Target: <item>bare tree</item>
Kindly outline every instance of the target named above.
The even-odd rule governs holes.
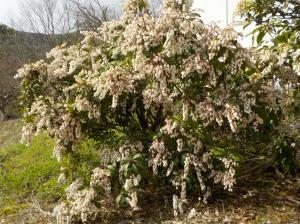
[[[108,5],[107,1],[101,0],[23,0],[20,5],[22,18],[24,25],[19,26],[25,27],[33,33],[46,34],[48,38],[56,43],[61,42],[61,36],[56,34],[66,34],[74,32],[78,30],[91,30],[95,31],[100,27],[103,22],[120,17],[120,14],[117,5]],[[162,0],[149,0],[150,4],[150,10],[153,15],[158,15],[159,10]]]
[[[58,33],[66,33],[70,31],[71,27],[69,16],[69,0],[63,0],[60,1],[56,0],[24,0],[21,4],[23,14],[28,20],[31,30],[37,33],[41,33],[50,35],[54,35]]]
[[[118,6],[110,6],[104,3],[106,1],[102,0],[70,0],[73,6],[73,13],[77,20],[78,29],[83,30],[89,30],[96,31],[100,27],[103,22],[119,18],[122,13],[118,13]],[[164,0],[149,0],[150,6],[150,12],[156,16],[158,16],[160,7],[163,1]]]
[[[40,37],[50,48],[63,42],[69,42],[71,37],[73,41],[76,35],[75,41],[79,36],[77,31],[84,30],[91,30],[96,31],[101,26],[102,22],[110,20],[117,17],[116,11],[111,7],[102,3],[102,0],[23,0],[20,4],[21,17],[20,22],[12,21],[13,24],[19,24],[18,29],[29,31],[36,34],[40,34]]]
[[[101,0],[92,0],[81,2],[83,1],[77,0],[70,0],[72,5],[73,13],[76,18],[78,29],[83,30],[90,30],[95,31],[101,26],[103,22],[113,19],[117,18],[118,16],[115,9],[110,8],[108,5],[101,4]]]
[[[67,36],[65,34],[73,33],[76,29],[75,28],[76,21],[73,17],[71,13],[71,4],[70,0],[24,0],[20,3],[21,13],[21,19],[23,23],[22,27],[25,27],[25,29],[33,33],[40,34],[40,38],[42,38],[45,43],[51,47],[56,45],[62,43]]]

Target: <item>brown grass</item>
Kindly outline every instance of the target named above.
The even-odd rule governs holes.
[[[20,139],[21,141],[21,137],[22,121],[20,120],[10,120],[6,121],[1,121],[0,124],[0,148],[4,147],[12,143],[19,143]]]

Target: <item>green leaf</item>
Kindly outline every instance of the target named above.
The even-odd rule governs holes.
[[[256,40],[258,45],[261,44],[263,39],[266,34],[266,32],[267,31],[263,30],[262,31],[261,30],[257,36],[257,39]]]
[[[122,204],[123,199],[124,201],[123,196],[122,194],[119,194],[116,199],[116,203],[119,208],[121,206]]]
[[[239,154],[234,153],[236,154],[232,154],[232,156],[231,156],[233,160],[239,163],[243,162],[245,160],[243,156]]]
[[[98,208],[101,208],[101,204],[99,202],[95,200],[93,200],[94,205]]]
[[[140,170],[139,169],[137,165],[134,164],[133,163],[132,168],[134,172],[135,173],[139,173]]]
[[[128,170],[128,166],[129,168],[130,162],[128,161],[122,161],[120,169],[120,171],[124,172],[125,176],[127,176]]]
[[[122,207],[130,203],[130,198],[123,192],[119,194],[116,199],[116,203],[118,207]]]
[[[226,153],[224,148],[216,147],[214,148],[213,148],[212,152],[215,157],[220,157],[225,155],[225,153]]]
[[[283,43],[288,43],[289,37],[289,33],[287,32],[283,32],[282,34],[277,36],[277,37],[273,39],[273,43],[277,45]]]
[[[140,153],[138,153],[134,155],[133,160],[138,160],[143,159],[143,155]]]
[[[116,176],[117,172],[117,169],[115,165],[108,165],[107,168],[111,175],[112,176]]]

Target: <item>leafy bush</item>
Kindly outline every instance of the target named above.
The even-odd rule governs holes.
[[[272,71],[277,82],[277,87],[278,91],[286,91],[285,97],[281,102],[282,106],[285,107],[285,122],[283,123],[281,133],[287,133],[275,140],[272,152],[272,156],[276,157],[277,166],[286,173],[296,174],[298,161],[297,155],[299,148],[299,143],[300,108],[300,28],[299,17],[300,1],[268,0],[241,0],[238,7],[240,15],[244,18],[246,27],[252,24],[256,25],[251,34],[254,40],[256,38],[257,46],[256,51],[265,58],[264,62],[265,70]]]
[[[271,70],[276,73],[281,72],[281,75],[276,75],[276,77],[281,86],[287,85],[291,88],[287,89],[289,95],[286,102],[290,107],[291,114],[296,116],[290,116],[291,119],[299,119],[300,111],[300,37],[300,27],[299,18],[300,2],[296,0],[287,1],[281,0],[241,0],[238,7],[240,15],[245,19],[245,28],[251,24],[255,24],[255,27],[252,32],[253,39],[256,39],[258,52],[266,58],[265,63],[266,69]],[[287,71],[284,73],[281,71]]]
[[[259,143],[261,147],[271,149],[273,140],[285,134],[285,120],[290,112],[290,106],[286,102],[289,93],[286,88],[294,88],[296,73],[287,65],[284,70],[277,64],[268,68],[270,59],[251,50],[243,48],[237,41],[238,34],[229,28],[222,30],[216,26],[208,27],[203,24],[198,14],[190,9],[192,1],[183,1],[165,0],[159,18],[148,14],[148,3],[143,0],[128,0],[124,6],[124,14],[120,20],[107,22],[100,27],[99,32],[86,32],[82,43],[71,47],[61,46],[55,48],[48,55],[49,60],[27,65],[19,71],[17,77],[22,78],[22,95],[26,124],[23,137],[29,137],[34,133],[45,129],[56,141],[54,152],[64,166],[62,175],[69,175],[74,182],[67,188],[66,195],[67,203],[63,203],[55,209],[54,213],[60,222],[78,221],[89,222],[98,218],[102,199],[113,194],[120,206],[128,204],[135,210],[139,209],[138,200],[144,189],[150,186],[172,186],[174,215],[183,212],[183,206],[187,201],[187,194],[197,193],[200,199],[205,202],[211,193],[211,188],[220,185],[226,190],[232,190],[235,183],[235,168],[242,159],[241,152],[249,147],[254,147]],[[86,139],[91,139],[87,147],[80,145]],[[289,75],[284,79],[280,79],[287,71]],[[276,88],[279,79],[281,89]]]
[[[86,139],[80,143],[77,147],[72,156],[67,157],[66,156],[62,162],[63,170],[63,174],[65,175],[66,179],[73,180],[78,178],[82,178],[85,182],[89,182],[90,177],[93,169],[101,164],[101,149],[100,151],[98,142],[92,139]],[[110,152],[105,152],[108,153]]]

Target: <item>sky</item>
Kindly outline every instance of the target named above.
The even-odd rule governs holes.
[[[20,0],[0,0],[0,23],[3,23],[8,25],[10,24],[10,20],[13,16],[14,15],[18,14],[19,9],[18,5]]]
[[[194,3],[194,8],[200,9],[203,10],[202,14],[203,20],[205,23],[216,22],[222,27],[226,26],[226,0],[195,0]],[[240,0],[228,0],[229,21],[229,24],[233,22],[234,22],[234,12],[236,8],[239,1]]]
[[[205,23],[209,23],[213,21],[218,22],[222,26],[226,26],[226,0],[194,0],[194,7],[203,10],[202,15],[203,19]],[[20,2],[23,0],[0,0],[0,23],[5,23],[3,24],[11,25],[11,20],[18,17]],[[233,21],[232,16],[235,8],[239,0],[228,0],[229,4],[229,22]],[[122,0],[101,0],[105,4],[121,4]]]

